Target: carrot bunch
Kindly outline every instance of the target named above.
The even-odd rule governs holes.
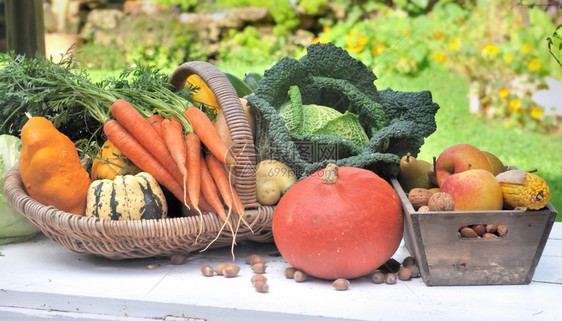
[[[111,105],[111,113],[114,118],[105,122],[104,131],[109,140],[128,158],[142,170],[152,174],[156,180],[189,208],[199,213],[206,212],[216,212],[225,223],[228,221],[230,213],[234,212],[243,217],[244,207],[231,183],[228,168],[236,163],[235,159],[230,150],[226,147],[209,118],[199,108],[189,107],[182,114],[177,113],[172,116],[158,114],[145,118],[133,105],[122,99],[118,99]]]

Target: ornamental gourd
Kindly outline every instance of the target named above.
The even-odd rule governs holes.
[[[86,204],[86,200],[90,177],[87,171],[83,168],[75,145],[69,138],[57,130],[51,121],[43,117],[31,117],[22,128],[21,136],[22,148],[19,159],[19,166],[23,184],[31,197],[44,205],[51,205],[62,211],[79,215],[83,215]]]
[[[108,139],[102,146],[96,156],[92,164],[91,171],[91,180],[94,181],[100,179],[113,179],[118,175],[129,175],[138,173],[141,170],[134,164]]]
[[[274,240],[281,254],[292,266],[318,278],[329,279],[345,278],[349,279],[363,276],[385,263],[396,251],[401,241],[403,233],[403,221],[401,204],[396,193],[389,183],[371,171],[354,167],[338,167],[330,163],[325,170],[321,170],[296,183],[284,195],[274,210],[272,228]]]
[[[141,172],[135,175],[117,175],[113,180],[107,179],[96,180],[92,182],[88,190],[86,216],[112,220],[126,220],[155,219],[166,218],[167,214],[167,205],[165,197],[161,188],[153,176],[145,172]]]
[[[544,179],[537,175],[527,172],[524,170],[510,170],[497,175],[496,177],[500,184],[502,190],[504,202],[504,207],[509,208],[525,208],[533,210],[539,210],[546,206],[550,198],[550,190],[548,185]]]

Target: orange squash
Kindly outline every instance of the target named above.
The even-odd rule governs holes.
[[[91,171],[91,180],[92,182],[99,179],[106,179],[113,180],[118,175],[133,175],[140,172],[140,169],[133,163],[108,139],[102,146],[96,156],[92,164]]]
[[[23,183],[31,197],[44,205],[53,206],[60,210],[79,215],[84,215],[90,178],[88,172],[83,168],[75,145],[69,138],[57,130],[49,120],[43,117],[31,117],[22,128],[21,136],[22,148],[19,159],[19,166]]]
[[[334,280],[340,278],[351,279],[365,275],[382,265],[395,253],[401,241],[403,233],[403,221],[401,204],[396,193],[389,183],[371,171],[354,167],[338,167],[330,163],[325,170],[321,170],[299,181],[284,194],[274,210],[272,225],[274,241],[283,257],[288,263],[314,277]]]

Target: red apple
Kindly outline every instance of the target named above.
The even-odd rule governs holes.
[[[481,150],[470,144],[456,144],[445,149],[437,158],[435,166],[435,173],[438,185],[441,186],[445,178],[453,174],[463,172],[469,169],[483,169],[492,172],[493,169],[487,157]]]
[[[491,210],[501,210],[503,205],[503,196],[501,186],[493,174],[487,170],[479,169],[473,169],[451,175],[445,178],[441,187],[441,191],[447,193],[453,197],[455,205],[455,211],[468,211]]]

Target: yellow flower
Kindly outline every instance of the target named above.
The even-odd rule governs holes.
[[[351,32],[347,34],[346,33],[345,40],[349,43],[356,35],[356,34],[352,32]]]
[[[523,55],[524,54],[528,53],[534,50],[534,47],[530,45],[526,44],[524,44],[522,48]]]
[[[312,41],[313,44],[318,43],[328,43],[329,41],[325,39],[317,37],[314,37]]]
[[[360,53],[362,51],[362,47],[360,46],[355,45],[348,41],[346,47],[348,50],[356,53]]]
[[[532,105],[530,114],[533,119],[538,119],[543,116],[543,112],[544,113],[542,109],[536,106],[533,106]]]
[[[499,94],[501,98],[507,98],[509,95],[509,90],[507,88],[503,87],[499,90]]]
[[[509,64],[510,63],[512,62],[514,58],[514,54],[510,52],[510,53],[507,54],[504,58],[505,63]]]
[[[326,34],[330,33],[332,28],[327,26],[323,28],[323,33]]]
[[[482,51],[482,55],[486,56],[493,57],[497,55],[499,51],[497,47],[493,44],[490,43],[485,46],[484,47]]]
[[[409,29],[407,29],[404,31],[404,35],[410,35],[411,34],[411,30]]]
[[[528,69],[533,72],[536,71],[540,70],[542,68],[542,64],[540,62],[537,58],[533,58],[529,63],[527,66]]]
[[[460,41],[458,37],[455,37],[449,44],[449,46],[450,50],[455,51],[459,49],[460,45]]]
[[[440,63],[444,62],[445,58],[444,54],[442,52],[438,51],[436,52],[435,52],[433,56],[433,60],[438,63]]]
[[[509,109],[513,112],[519,112],[521,108],[521,99],[514,99],[509,102]]]
[[[382,53],[385,49],[385,48],[384,44],[381,44],[377,45],[373,51],[373,55],[377,56],[378,55]]]
[[[357,45],[359,46],[363,46],[367,44],[367,37],[364,35],[360,35],[357,40]]]

